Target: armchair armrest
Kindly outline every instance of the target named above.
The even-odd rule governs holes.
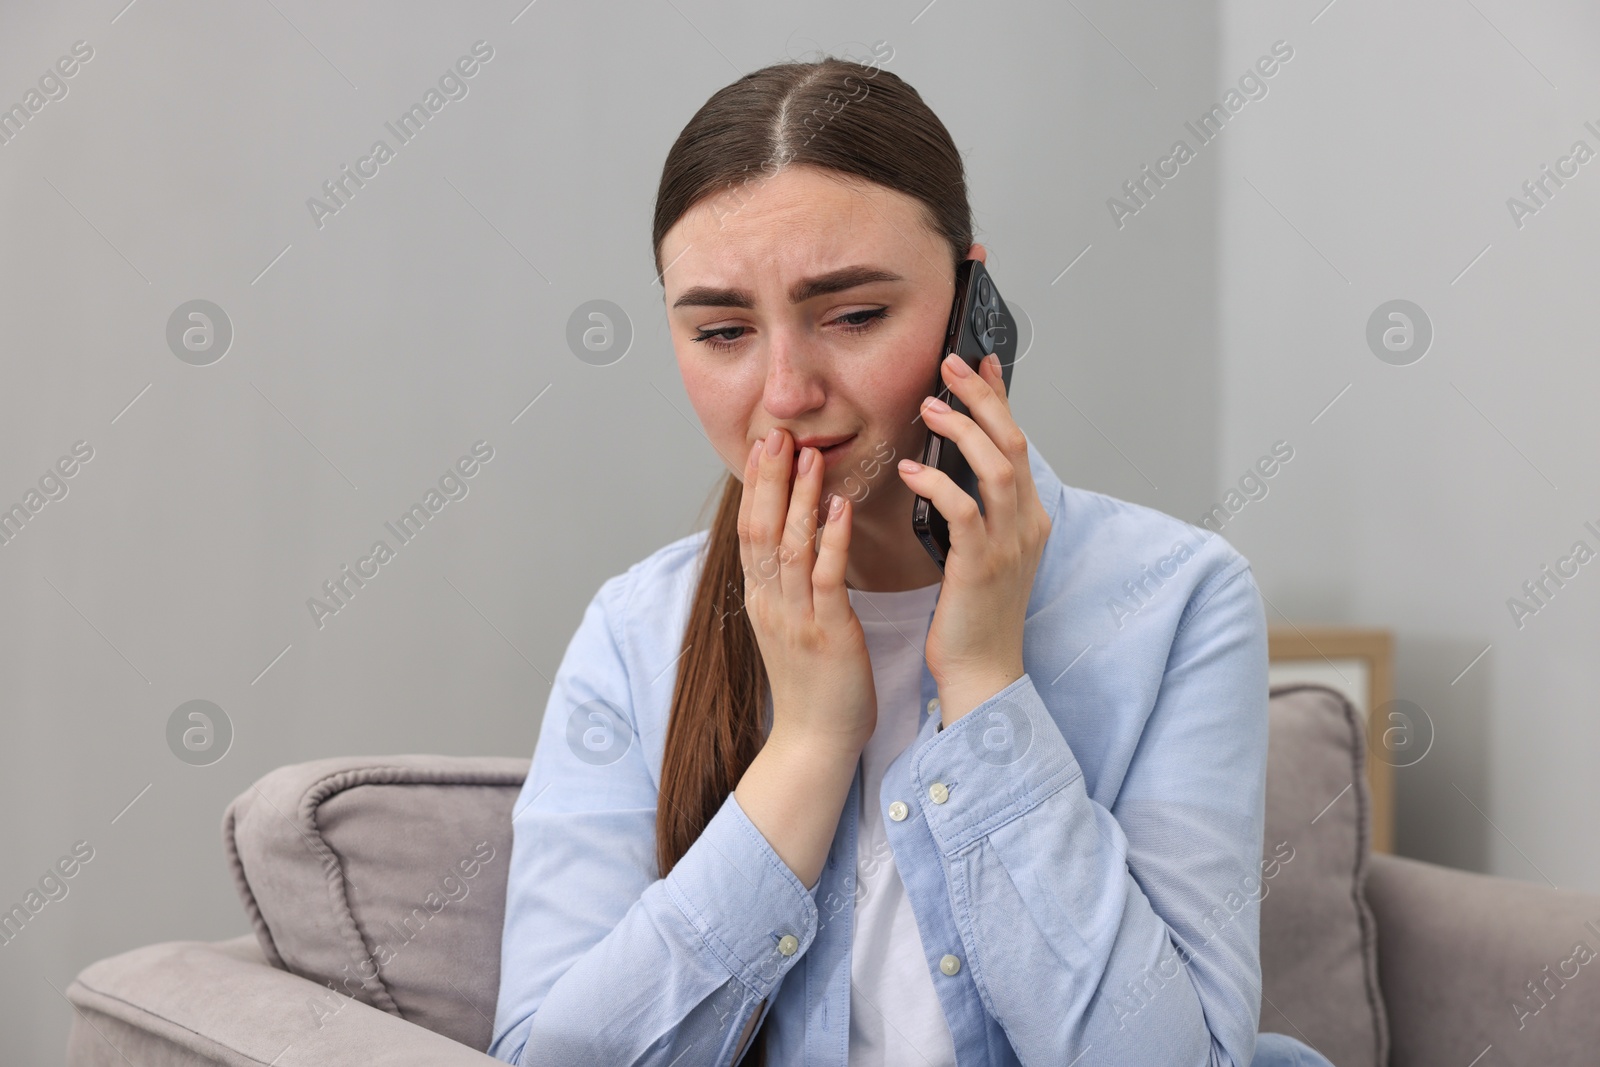
[[[1376,852],[1370,856],[1365,893],[1377,923],[1379,972],[1391,1030],[1391,1067],[1475,1063],[1492,1044],[1495,1052],[1482,1063],[1590,1063],[1600,1042],[1600,896],[1457,870]]]
[[[67,1047],[67,1067],[124,1067],[128,1063],[166,1067],[263,1067],[306,1067],[374,1064],[441,1067],[485,1067],[500,1062],[477,1050],[266,963],[253,934],[224,942],[178,941],[147,946],[97,962],[84,969],[65,991],[76,1012]]]

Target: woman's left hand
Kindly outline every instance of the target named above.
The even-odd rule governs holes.
[[[904,481],[916,494],[928,498],[949,524],[951,544],[938,603],[924,649],[929,668],[939,688],[942,720],[945,727],[1023,676],[1023,627],[1033,582],[1052,525],[1031,475],[1026,438],[1011,413],[998,357],[986,356],[975,375],[961,357],[951,354],[941,364],[942,379],[973,416],[931,406],[932,396],[923,401],[922,416],[933,431],[954,442],[977,476],[984,508],[943,472],[905,460],[898,466]]]

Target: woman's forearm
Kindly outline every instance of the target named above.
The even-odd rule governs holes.
[[[856,771],[861,750],[835,749],[807,737],[789,735],[776,726],[736,786],[735,796],[740,807],[805,887],[811,888],[818,879],[837,830],[839,819]]]

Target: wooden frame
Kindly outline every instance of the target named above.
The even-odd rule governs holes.
[[[1387,750],[1384,738],[1388,723],[1373,712],[1391,700],[1393,681],[1393,638],[1389,630],[1332,626],[1269,627],[1269,686],[1301,682],[1320,682],[1344,693],[1366,722],[1366,771],[1371,799],[1371,851],[1393,853],[1394,838],[1393,764],[1382,757]]]

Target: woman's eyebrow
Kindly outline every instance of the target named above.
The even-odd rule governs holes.
[[[822,295],[830,294],[873,282],[892,282],[904,280],[901,275],[876,267],[858,265],[841,268],[813,278],[803,279],[792,287],[789,294],[791,304],[798,304]],[[753,309],[755,300],[747,289],[694,286],[685,290],[673,303],[673,307],[696,306]]]

